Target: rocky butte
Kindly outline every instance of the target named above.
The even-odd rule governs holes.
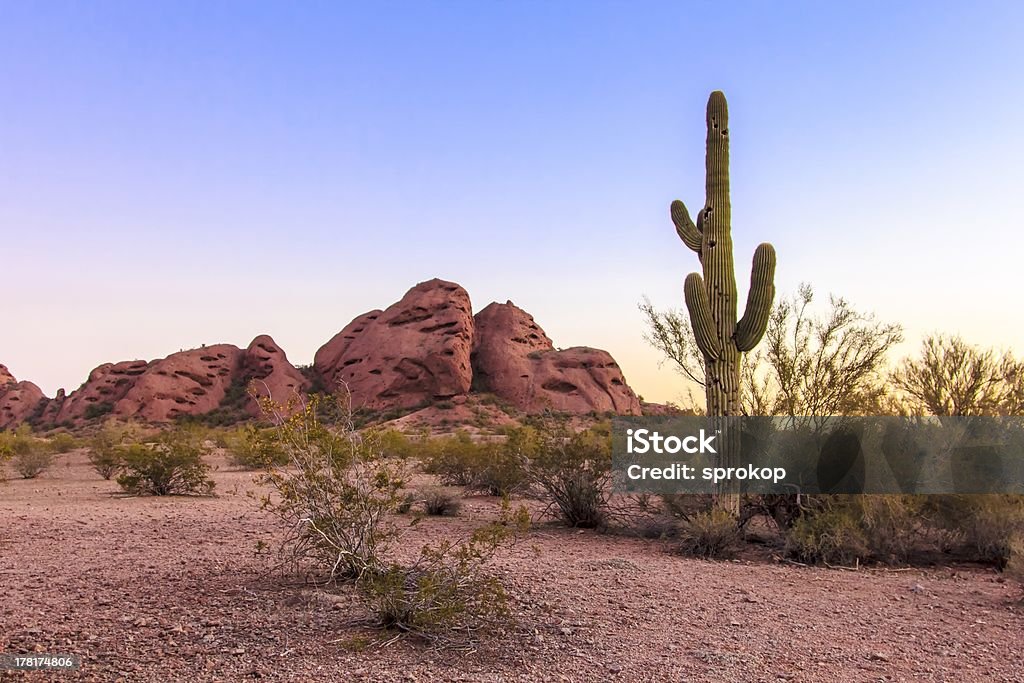
[[[201,416],[213,423],[229,423],[261,414],[252,393],[282,402],[315,389],[349,391],[353,408],[369,411],[413,410],[448,401],[461,403],[475,394],[493,394],[513,410],[529,414],[550,410],[574,414],[601,413],[641,415],[641,404],[612,357],[606,351],[580,346],[559,351],[530,314],[511,303],[491,303],[474,316],[468,292],[455,282],[435,279],[414,285],[396,304],[359,315],[318,350],[311,368],[297,369],[270,336],[260,335],[244,349],[225,343],[182,351],[161,359],[124,361],[99,365],[77,390],[48,400],[32,382],[18,382],[0,365],[0,429],[26,422],[39,426],[80,426],[107,415],[159,424],[190,416]]]

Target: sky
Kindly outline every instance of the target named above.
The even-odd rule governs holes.
[[[667,207],[679,197],[696,213],[704,199],[704,107],[710,90],[724,90],[730,105],[733,227],[738,286],[744,299],[755,244],[771,240],[778,252],[777,292],[785,296],[803,281],[906,328],[907,341],[897,355],[911,353],[927,332],[958,333],[974,343],[1024,351],[1021,281],[1024,252],[1024,42],[1023,2],[496,2],[0,2],[0,362],[52,395],[60,386],[72,391],[102,362],[157,357],[205,343],[247,344],[256,334],[270,333],[297,365],[311,362],[316,349],[359,313],[391,304],[416,283],[436,276],[463,284],[477,309],[508,299],[532,313],[558,347],[587,345],[610,350],[635,390],[649,400],[678,400],[686,386],[645,342],[638,304],[646,295],[659,307],[682,307],[682,280],[700,264],[676,236]]]

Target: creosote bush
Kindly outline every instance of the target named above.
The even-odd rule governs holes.
[[[952,533],[960,551],[969,559],[994,565],[999,568],[1006,568],[1012,557],[1014,543],[1020,538],[1024,538],[1024,496],[1014,495],[949,495],[928,497],[925,502],[925,511],[933,525]]]
[[[835,565],[850,565],[869,561],[902,563],[910,554],[915,538],[921,530],[921,497],[899,495],[841,495],[815,497],[788,531],[785,540],[786,553],[802,562]]]
[[[25,451],[15,454],[12,463],[15,470],[23,479],[34,479],[51,467],[53,463],[53,454],[41,447],[37,445]]]
[[[203,460],[205,451],[199,434],[185,428],[177,428],[160,433],[152,442],[133,444],[124,449],[121,464],[121,472],[116,481],[126,492],[137,495],[163,495],[208,494],[212,492],[215,483],[208,476],[211,467]]]
[[[485,565],[500,547],[511,543],[530,521],[525,506],[512,513],[506,499],[500,521],[477,529],[468,538],[456,541],[445,540],[422,548],[418,558],[410,566],[388,559],[389,551],[399,536],[395,515],[409,510],[413,501],[403,488],[408,467],[404,456],[385,454],[385,448],[394,452],[395,439],[380,439],[381,433],[372,429],[362,433],[355,429],[347,403],[340,401],[339,417],[330,427],[319,420],[324,411],[315,397],[305,404],[281,407],[264,400],[261,405],[275,421],[280,443],[289,455],[288,467],[272,467],[260,478],[271,486],[274,493],[263,498],[263,507],[277,516],[288,528],[280,549],[288,563],[308,562],[321,569],[327,582],[351,581],[384,627],[442,642],[496,624],[506,615],[505,594],[499,582],[485,571]],[[426,504],[433,510],[448,510],[457,501],[441,491],[435,496],[428,493]]]
[[[110,480],[121,470],[125,448],[136,438],[135,430],[129,426],[110,422],[105,425],[93,436],[88,445],[89,451],[87,457],[94,470],[105,480]]]
[[[252,425],[247,425],[228,434],[224,440],[229,460],[233,464],[245,469],[256,470],[285,465],[289,462],[289,456],[285,448],[281,445],[277,431],[273,429],[262,429]]]
[[[610,426],[602,425],[574,434],[564,422],[554,422],[538,429],[536,449],[528,460],[527,473],[528,479],[547,495],[562,522],[571,527],[590,528],[602,528],[608,525],[611,470],[611,449]]]
[[[423,440],[418,446],[425,472],[437,475],[443,485],[460,486],[489,495],[502,496],[525,491],[528,483],[525,461],[531,450],[532,429],[526,427],[507,431],[506,442],[474,441],[467,432],[460,430],[450,437]]]
[[[460,541],[447,540],[423,547],[417,560],[410,567],[394,563],[362,575],[358,584],[380,626],[419,636],[432,641],[447,642],[476,632],[499,629],[511,619],[505,591],[501,583],[486,571],[486,565],[501,547],[511,545],[529,526],[529,514],[524,506],[513,512],[505,498],[500,521],[476,529],[468,539]]]
[[[406,497],[402,490],[406,473],[405,463],[401,459],[386,458],[376,442],[359,433],[349,420],[339,419],[332,428],[321,421],[320,399],[314,397],[303,405],[278,406],[268,401],[261,402],[264,411],[276,421],[276,440],[288,459],[287,466],[271,466],[260,479],[271,487],[276,495],[263,497],[262,506],[284,522],[287,530],[281,549],[287,561],[294,563],[309,561],[325,570],[327,582],[358,579],[367,571],[378,571],[383,564],[383,555],[397,537],[397,529],[387,516],[397,511]]]
[[[52,448],[49,443],[33,436],[28,425],[22,425],[13,431],[0,432],[0,464],[5,460],[10,460],[15,472],[24,479],[33,479],[50,467],[53,461]]]

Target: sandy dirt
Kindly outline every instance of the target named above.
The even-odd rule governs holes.
[[[245,491],[256,488],[250,475],[218,463],[216,498],[128,498],[89,469],[82,451],[63,456],[43,478],[0,483],[0,653],[42,652],[81,655],[84,667],[74,674],[0,672],[0,680],[175,681],[684,681],[688,682],[863,681],[1024,681],[1024,611],[1019,588],[984,569],[938,567],[905,571],[837,571],[766,562],[707,562],[670,555],[667,543],[537,524],[522,543],[499,557],[494,567],[509,588],[519,625],[511,636],[467,651],[442,651],[369,628],[367,614],[350,592],[325,593],[297,576],[271,570],[275,556],[255,552],[257,540],[273,541],[278,530]],[[412,548],[432,537],[462,533],[493,516],[496,506],[490,498],[467,498],[459,518],[432,518],[407,531],[402,546]]]

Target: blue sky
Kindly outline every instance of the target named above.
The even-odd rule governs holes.
[[[4,285],[0,361],[47,391],[77,387],[99,362],[156,357],[208,342],[245,343],[267,332],[300,364],[356,314],[392,303],[417,281],[437,276],[464,284],[477,308],[509,298],[532,313],[559,347],[586,344],[611,350],[634,387],[649,400],[677,399],[683,385],[643,343],[637,303],[645,294],[660,306],[682,306],[681,283],[698,262],[673,233],[667,205],[678,196],[695,211],[703,202],[704,104],[711,89],[725,90],[731,111],[734,240],[740,291],[745,292],[749,258],[757,242],[772,241],[779,252],[778,290],[786,294],[804,280],[907,327],[909,352],[926,331],[949,331],[986,345],[1024,349],[1020,280],[1024,238],[1024,66],[1022,3],[668,3],[638,2],[22,3],[0,0],[0,256]]]

